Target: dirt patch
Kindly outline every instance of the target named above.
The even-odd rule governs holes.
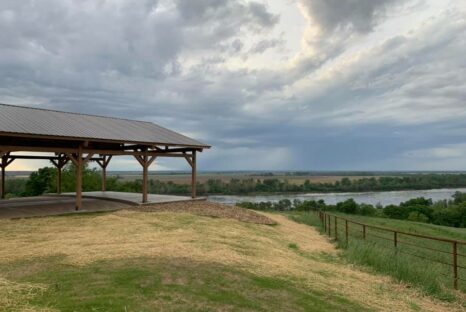
[[[189,213],[197,215],[224,218],[229,218],[238,220],[244,222],[267,225],[276,225],[275,221],[264,215],[260,214],[248,209],[205,201],[190,201],[188,202],[165,203],[161,204],[151,205],[127,209],[132,211],[147,212],[176,212]]]

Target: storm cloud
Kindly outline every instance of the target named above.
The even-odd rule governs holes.
[[[334,0],[255,0],[251,1],[225,0],[80,1],[68,0],[21,1],[5,0],[0,5],[0,102],[153,121],[212,144],[214,148],[201,156],[200,170],[228,169],[367,170],[466,169],[466,162],[459,161],[465,145],[466,113],[466,6],[460,1]],[[136,164],[122,160],[114,163],[112,169],[138,169]],[[161,161],[159,169],[185,169],[182,164]]]

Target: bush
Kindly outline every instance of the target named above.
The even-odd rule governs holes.
[[[31,173],[29,179],[26,184],[23,196],[36,196],[41,195],[46,192],[51,192],[55,184],[55,180],[56,172],[55,168],[47,167],[43,167],[45,168],[41,168],[36,172]]]
[[[416,211],[412,211],[408,216],[407,220],[416,222],[420,222],[427,223],[429,220],[429,218],[425,215],[422,213]]]
[[[359,205],[353,200],[355,199],[350,198],[343,202],[339,202],[336,207],[337,211],[350,214],[354,214],[358,212],[359,208]]]
[[[359,207],[359,212],[361,215],[368,216],[373,216],[375,215],[377,211],[375,207],[374,209],[374,206],[367,204],[361,204]]]

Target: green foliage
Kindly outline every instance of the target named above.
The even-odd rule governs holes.
[[[26,186],[28,179],[18,178],[10,178],[12,179],[7,179],[5,186],[6,198],[11,198],[21,196],[25,196],[25,192]]]
[[[359,214],[366,216],[372,216],[376,215],[377,211],[377,210],[373,205],[365,204],[360,204],[359,207]]]
[[[347,201],[337,203],[336,208],[336,210],[345,213],[354,214],[358,212],[359,208],[359,205],[354,201],[355,200],[351,198],[349,199],[345,200]]]
[[[83,191],[95,191],[101,189],[101,176],[100,172],[95,169],[91,169],[85,164],[82,175],[82,187]],[[74,192],[76,188],[76,168],[74,164],[68,163],[65,167],[62,172],[62,192]]]
[[[412,211],[408,216],[407,220],[416,222],[420,222],[427,223],[429,220],[429,218],[425,215],[422,213],[416,211]]]
[[[273,178],[273,174],[263,174],[261,179],[247,178],[241,179],[233,178],[228,181],[217,179],[209,179],[204,183],[197,183],[197,191],[199,195],[218,194],[229,195],[271,193],[340,192],[388,191],[399,190],[415,190],[454,187],[466,187],[466,174],[422,174],[396,177],[364,178],[352,180],[346,177],[334,183],[311,183],[308,179],[301,184],[288,183],[288,180]],[[191,184],[180,184],[169,181],[149,180],[149,192],[160,194],[186,195],[191,193]],[[140,192],[142,188],[142,179],[132,180],[123,180],[117,177],[107,177],[107,189],[112,191],[133,192]],[[83,191],[100,190],[101,173],[95,169],[90,169],[86,165],[83,175]],[[75,191],[75,171],[73,163],[69,163],[64,169],[62,178],[63,184],[62,190],[66,192]],[[10,190],[11,197],[25,195],[25,187],[17,183],[15,188]],[[409,205],[425,205],[421,202],[414,202]],[[298,172],[290,174],[298,176],[302,174]],[[465,201],[458,196],[458,202]],[[347,210],[355,207],[346,206]]]
[[[466,196],[462,193],[456,193],[451,201],[441,201],[433,203],[431,199],[419,198],[411,199],[398,205],[391,205],[376,208],[368,204],[358,204],[352,199],[337,203],[336,205],[327,205],[323,200],[315,201],[314,200],[306,201],[295,200],[291,203],[290,201],[282,200],[278,202],[261,202],[257,203],[245,202],[237,203],[237,206],[255,210],[294,211],[333,211],[355,215],[384,217],[393,219],[406,220],[456,227],[466,227]]]
[[[40,168],[37,172],[32,172],[25,186],[24,196],[35,196],[40,195],[46,192],[50,192],[54,186],[55,179],[56,175],[56,169],[49,167]]]

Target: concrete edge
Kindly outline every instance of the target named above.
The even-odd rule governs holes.
[[[128,200],[118,198],[104,197],[97,196],[93,195],[83,195],[82,198],[87,198],[91,199],[104,200],[122,203],[127,204],[134,207],[141,206],[147,206],[160,204],[173,203],[187,202],[194,201],[207,201],[207,197],[190,198],[186,199],[182,199],[170,201],[162,202],[158,202],[140,203]],[[58,194],[43,194],[47,196],[58,197],[74,198],[75,196],[76,195]]]

